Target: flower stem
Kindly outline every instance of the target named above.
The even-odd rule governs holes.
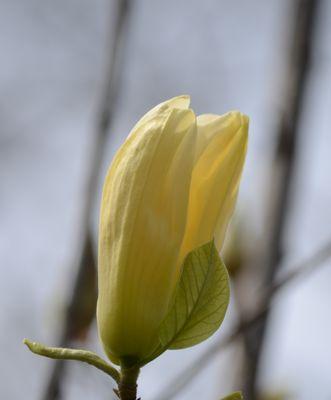
[[[118,393],[121,400],[137,400],[137,381],[140,370],[140,368],[136,366],[126,367],[122,365],[121,368],[120,381],[118,385]]]

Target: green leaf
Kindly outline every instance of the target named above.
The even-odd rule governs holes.
[[[167,315],[160,328],[159,337],[162,345],[164,349],[179,349],[189,347],[197,344],[203,341],[212,335],[220,326],[224,318],[229,301],[229,287],[228,274],[226,268],[220,258],[213,240],[189,253],[184,262],[182,274],[177,289],[173,303]]]
[[[220,400],[243,400],[243,397],[241,392],[235,392],[227,396]]]

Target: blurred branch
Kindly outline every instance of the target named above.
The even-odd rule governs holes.
[[[81,220],[82,226],[79,240],[80,252],[76,267],[76,277],[73,283],[72,295],[66,310],[61,336],[59,342],[60,347],[67,347],[73,339],[85,335],[95,315],[97,293],[96,274],[96,257],[94,251],[91,223],[91,216],[98,186],[98,179],[102,163],[104,149],[112,120],[121,77],[121,57],[127,34],[129,12],[131,0],[117,0],[117,14],[115,25],[110,31],[109,48],[106,74],[95,123],[95,132],[91,149],[89,174],[87,178],[86,191],[82,197],[84,201]],[[44,400],[53,400],[61,398],[61,381],[65,367],[62,360],[55,363],[43,397]]]
[[[298,0],[293,22],[294,29],[291,40],[288,69],[286,79],[286,88],[280,125],[278,133],[278,140],[273,169],[277,175],[272,181],[274,188],[270,213],[271,217],[271,222],[265,247],[267,256],[261,258],[261,270],[266,270],[262,285],[271,288],[280,267],[283,256],[283,242],[287,219],[296,158],[296,146],[299,134],[299,123],[302,112],[310,65],[316,19],[318,0]],[[248,363],[245,378],[245,388],[244,392],[246,400],[255,400],[258,396],[257,380],[258,370],[264,342],[270,312],[266,309],[258,324],[249,332],[248,343]]]
[[[54,359],[69,360],[81,361],[89,364],[97,368],[113,378],[117,384],[120,382],[120,373],[114,368],[104,360],[94,353],[90,351],[84,350],[63,348],[51,347],[45,346],[40,343],[36,342],[32,342],[27,339],[24,339],[23,343],[26,344],[30,351],[38,355]]]
[[[203,371],[203,368],[221,351],[225,349],[239,338],[244,333],[248,331],[263,319],[268,312],[272,301],[277,293],[286,286],[299,278],[302,278],[308,274],[317,271],[319,267],[323,266],[325,262],[331,258],[331,239],[327,244],[322,247],[313,255],[301,263],[290,269],[290,272],[273,284],[264,294],[264,301],[259,310],[252,316],[245,321],[240,322],[233,332],[224,339],[218,340],[213,344],[203,353],[187,368],[172,381],[168,383],[160,393],[167,393],[163,395],[156,396],[155,399],[160,400],[171,400],[183,390],[193,379],[196,375]]]

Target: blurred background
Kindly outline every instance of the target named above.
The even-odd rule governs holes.
[[[143,400],[218,400],[232,390],[243,390],[247,400],[331,400],[331,340],[331,268],[331,163],[330,150],[331,132],[331,0],[192,0],[188,1],[134,0],[0,0],[0,100],[1,104],[0,157],[0,355],[0,398],[34,400],[115,399],[110,378],[93,368],[76,362],[60,363],[32,355],[21,343],[24,336],[47,344],[89,348],[103,355],[98,342],[94,317],[96,285],[95,274],[98,212],[103,178],[113,155],[138,118],[157,103],[180,94],[190,94],[195,113],[222,113],[236,108],[250,116],[250,142],[238,206],[223,254],[232,276],[232,297],[229,311],[221,330],[201,345],[183,351],[169,351],[143,369],[139,382],[139,393]]]

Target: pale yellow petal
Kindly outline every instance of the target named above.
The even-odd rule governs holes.
[[[162,107],[166,106],[170,108],[183,109],[188,109],[190,104],[190,96],[188,95],[180,95],[167,100],[159,104],[153,108],[147,113],[145,115],[142,119],[146,117],[150,117],[154,112],[159,110]]]
[[[157,329],[165,314],[176,282],[178,263],[178,256],[185,231],[187,210],[196,136],[196,123],[194,113],[190,110],[170,107],[166,103],[145,117],[135,126],[134,131],[116,155],[106,178],[103,193],[99,234],[99,279],[98,320],[99,332],[107,354],[114,359],[128,356],[140,359],[148,355],[157,343]],[[177,98],[173,104],[184,103],[188,105],[186,99]]]
[[[181,253],[181,260],[190,251],[214,238],[218,249],[222,247],[226,229],[234,208],[246,152],[248,128],[248,118],[238,112],[231,112],[223,116],[207,115],[200,116],[197,120],[198,130],[198,135],[195,160],[195,165],[193,171],[190,196],[187,227]]]
[[[188,109],[190,102],[190,96],[186,95],[181,95],[170,99],[159,104],[150,110],[138,121],[129,134],[124,143],[118,151],[115,156],[112,162],[110,170],[115,170],[118,163],[122,156],[122,154],[126,152],[131,145],[135,146],[135,142],[140,135],[145,133],[149,129],[150,125],[155,123],[158,124],[160,119],[160,116],[169,109]]]
[[[149,111],[139,120],[130,133],[127,139],[127,141],[130,137],[135,135],[137,126],[139,128],[146,120],[150,120],[155,115],[157,115],[160,110],[166,108],[184,109],[188,109],[190,104],[190,96],[186,95],[180,95],[182,96],[177,96],[167,100],[161,103],[154,107]]]

